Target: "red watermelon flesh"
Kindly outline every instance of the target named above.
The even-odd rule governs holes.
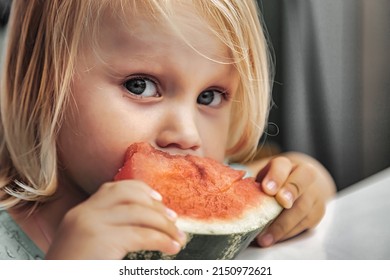
[[[246,172],[233,169],[212,159],[189,155],[173,155],[156,149],[146,143],[135,143],[128,148],[124,165],[115,176],[114,180],[133,179],[142,180],[160,193],[163,197],[163,203],[168,207],[174,210],[181,217],[186,217],[198,220],[206,220],[213,219],[224,220],[233,218],[238,219],[249,210],[257,207],[270,198],[262,192],[259,184],[252,178],[243,178]]]

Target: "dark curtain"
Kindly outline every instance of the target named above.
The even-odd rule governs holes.
[[[300,151],[315,157],[327,167],[335,179],[339,190],[381,170],[390,166],[390,5],[390,1],[386,0],[258,0],[275,54],[276,72],[273,93],[274,105],[271,111],[270,126],[271,133],[267,138],[268,143],[277,142],[283,151]],[[278,125],[279,131],[276,136],[271,132],[276,130],[271,124]]]
[[[12,0],[0,0],[0,28],[1,28],[6,25],[7,21],[8,21],[9,13],[11,5]]]

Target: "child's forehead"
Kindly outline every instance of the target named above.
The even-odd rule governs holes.
[[[131,6],[121,6],[120,10],[112,10],[102,16],[96,38],[100,47],[112,49],[113,46],[118,49],[125,48],[130,44],[142,44],[145,51],[157,46],[161,49],[170,45],[180,46],[184,48],[189,48],[203,56],[219,62],[227,63],[231,63],[232,59],[230,50],[228,48],[213,31],[215,28],[214,23],[207,21],[201,16],[196,8],[188,1],[178,1],[178,5],[174,7],[169,11],[161,11],[151,10],[146,6],[141,5],[146,1],[139,1],[136,9]],[[161,40],[163,35],[167,40]]]

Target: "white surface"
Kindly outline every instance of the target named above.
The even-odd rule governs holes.
[[[314,230],[304,233],[299,236],[287,241],[276,244],[269,248],[250,247],[239,255],[237,259],[262,259],[266,260],[281,259],[283,260],[292,259],[304,260],[313,259],[317,260],[322,259],[349,259],[353,260],[360,259],[383,259],[390,260],[390,167],[342,191],[328,204],[327,211],[322,221]]]

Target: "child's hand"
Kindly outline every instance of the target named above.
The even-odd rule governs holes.
[[[266,247],[278,242],[292,237],[306,230],[314,227],[319,223],[325,212],[325,205],[327,200],[335,191],[335,186],[333,180],[323,166],[313,159],[305,155],[296,153],[289,153],[282,156],[273,158],[268,163],[257,175],[257,181],[261,183],[264,192],[275,197],[276,199],[285,209],[271,225],[267,230],[256,238],[260,246]]]
[[[128,252],[142,250],[158,250],[170,254],[178,253],[185,240],[185,235],[178,230],[174,223],[176,217],[174,212],[166,208],[161,202],[161,196],[144,183],[132,180],[125,180],[105,184],[93,195],[89,199],[70,210],[65,216],[46,256],[49,259],[122,259]]]

